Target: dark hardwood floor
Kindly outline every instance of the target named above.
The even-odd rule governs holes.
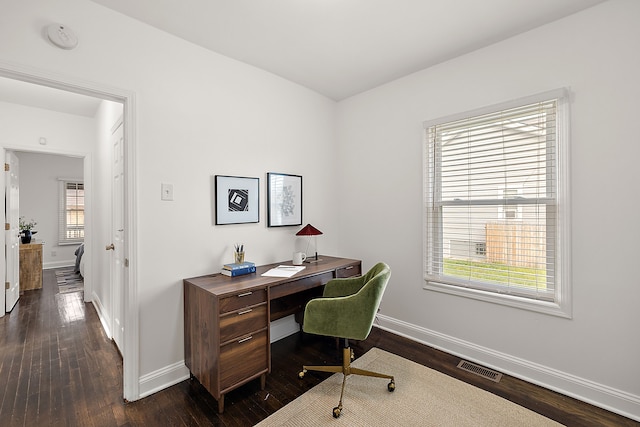
[[[303,363],[340,364],[340,353],[334,339],[298,334],[272,344],[272,373],[268,376],[265,390],[260,390],[259,381],[254,381],[226,395],[224,414],[217,414],[217,403],[196,380],[188,380],[135,402],[125,403],[122,398],[122,362],[116,347],[105,336],[93,306],[82,301],[82,293],[58,294],[53,270],[45,270],[43,290],[26,291],[13,311],[0,319],[0,426],[252,426],[326,378],[329,374],[309,372],[302,381],[296,376]],[[595,407],[507,376],[495,383],[456,368],[458,358],[375,328],[367,341],[352,343],[358,356],[375,346],[412,360],[494,393],[569,426],[639,426],[636,422]]]

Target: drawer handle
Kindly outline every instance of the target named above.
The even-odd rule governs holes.
[[[354,266],[349,266],[345,268],[345,270],[349,270],[354,268]]]
[[[252,336],[250,336],[245,338],[244,338],[238,341],[238,344],[248,341],[252,339]]]
[[[241,315],[242,315],[252,312],[252,309],[248,309],[246,310],[240,311],[236,314]]]
[[[251,295],[253,293],[250,291],[245,293],[239,294],[238,293],[238,297],[243,297]]]

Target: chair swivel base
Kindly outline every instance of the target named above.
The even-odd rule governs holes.
[[[350,347],[343,347],[343,366],[303,366],[302,370],[298,375],[301,380],[307,371],[317,371],[335,373],[342,373],[343,377],[341,393],[338,406],[333,408],[333,417],[337,418],[340,416],[343,406],[342,404],[346,380],[349,375],[357,375],[382,378],[390,379],[387,388],[389,392],[393,392],[395,389],[395,384],[394,377],[390,375],[375,372],[352,367],[350,363],[353,356],[352,351]]]

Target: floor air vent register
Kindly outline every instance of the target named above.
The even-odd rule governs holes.
[[[461,360],[457,366],[457,367],[466,371],[480,376],[495,382],[499,382],[503,374],[501,373],[487,368],[464,360]]]

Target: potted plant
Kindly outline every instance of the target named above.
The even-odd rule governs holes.
[[[38,233],[32,229],[37,225],[36,221],[32,219],[27,222],[24,216],[19,217],[19,226],[22,244],[27,244],[31,242],[32,235]]]

